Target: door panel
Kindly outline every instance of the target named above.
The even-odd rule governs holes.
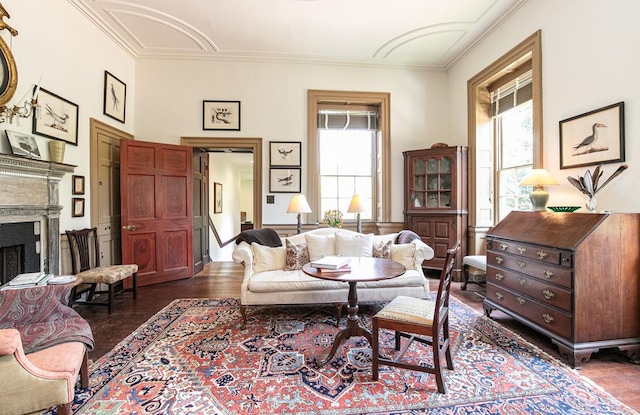
[[[192,159],[193,183],[193,244],[194,266],[194,273],[198,273],[203,270],[205,264],[209,262],[209,236],[208,213],[208,169],[209,153],[194,148],[194,154]]]
[[[139,266],[138,285],[146,285],[193,277],[192,211],[191,147],[136,141],[123,144],[121,150],[121,183],[122,239],[123,261],[127,263],[135,263]]]

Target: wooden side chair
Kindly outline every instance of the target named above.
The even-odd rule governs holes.
[[[374,381],[378,380],[380,364],[435,374],[438,392],[446,394],[446,388],[443,380],[441,368],[442,360],[446,359],[447,369],[453,370],[453,363],[450,351],[449,330],[449,301],[450,287],[455,258],[460,249],[460,240],[455,246],[447,251],[444,268],[441,273],[437,295],[435,301],[403,296],[396,297],[373,317],[372,350],[372,376]],[[431,367],[409,362],[403,358],[406,352],[414,341],[432,346],[433,358],[433,366]],[[395,348],[398,353],[392,358],[379,356],[379,329],[386,329],[395,331]],[[401,350],[401,340],[402,336],[409,339]]]
[[[137,298],[137,278],[138,266],[135,264],[100,266],[100,252],[96,227],[79,230],[66,231],[71,255],[72,272],[85,283],[90,285],[89,290],[77,290],[75,297],[71,299],[71,304],[83,304],[107,306],[109,315],[113,312],[114,296],[124,291],[133,291],[133,299]],[[95,294],[107,294],[107,301],[94,301]],[[123,281],[128,278],[132,278],[132,288],[125,288]],[[88,291],[86,301],[77,299],[78,295]],[[109,288],[105,291],[98,289],[98,284],[105,284]]]

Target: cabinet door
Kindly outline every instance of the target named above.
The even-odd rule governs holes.
[[[448,209],[455,208],[454,186],[455,180],[455,159],[448,155],[437,154],[435,155],[416,155],[411,157],[410,162],[410,174],[409,181],[410,185],[409,194],[409,205],[412,210]]]
[[[447,249],[455,243],[456,231],[456,224],[455,217],[449,216],[412,216],[410,225],[412,230],[421,236],[422,241],[431,247],[434,251],[434,258],[423,263],[424,268],[442,269],[446,257]]]

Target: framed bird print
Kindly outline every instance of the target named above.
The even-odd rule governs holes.
[[[240,101],[205,101],[203,103],[203,130],[231,130],[240,131],[241,108]]]
[[[107,71],[105,71],[104,80],[104,88],[103,111],[104,114],[120,122],[125,123],[126,95],[126,84]]]
[[[300,167],[301,165],[301,142],[288,142],[272,141],[270,144],[270,164],[273,168],[277,166]]]
[[[77,145],[78,135],[78,118],[79,106],[41,87],[37,99],[39,107],[40,116],[34,116],[32,132],[39,135]]]
[[[289,169],[285,168],[270,168],[269,173],[269,179],[270,183],[269,188],[269,193],[301,193],[301,168],[293,168]]]
[[[560,131],[560,169],[570,168],[600,164],[621,162],[625,161],[624,141],[624,102],[620,102],[560,121],[559,125]]]

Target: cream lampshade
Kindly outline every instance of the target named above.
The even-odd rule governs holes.
[[[361,215],[360,213],[364,211],[364,207],[360,200],[359,194],[353,195],[349,206],[346,212],[353,213],[357,213],[356,217],[357,221],[356,231],[361,233]]]
[[[530,195],[530,199],[533,206],[533,211],[546,211],[546,207],[549,197],[549,193],[544,190],[542,186],[555,185],[560,185],[546,169],[533,169],[530,174],[526,176],[519,186],[534,186],[534,191]]]
[[[297,233],[300,234],[301,232],[301,213],[312,213],[311,209],[304,195],[298,194],[292,197],[286,213],[297,213]]]

